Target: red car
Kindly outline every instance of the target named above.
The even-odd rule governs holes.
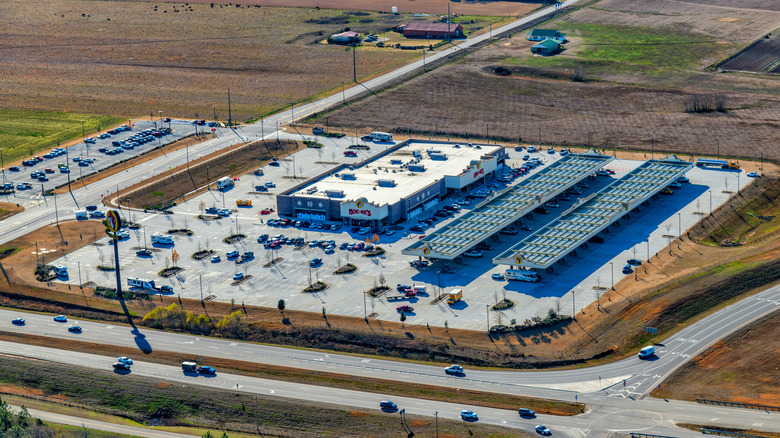
[[[43,171],[46,173],[55,173],[54,169],[50,168],[47,168]]]
[[[411,306],[406,305],[402,305],[397,307],[397,312],[402,312],[407,313],[414,312],[414,308]]]
[[[267,215],[273,212],[275,210],[272,208],[266,208],[260,211],[261,216],[262,215]]]

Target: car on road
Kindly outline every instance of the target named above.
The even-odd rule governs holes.
[[[9,167],[9,170],[12,171],[16,172],[20,170],[21,169],[17,166],[13,166]]]
[[[202,366],[197,368],[196,372],[200,374],[211,375],[215,375],[217,371],[213,368],[209,366]]]
[[[474,411],[468,410],[461,410],[460,415],[462,419],[467,421],[472,420],[470,421],[478,420],[478,416],[477,415]]]
[[[63,315],[58,315],[53,318],[55,322],[67,322],[67,317]]]
[[[141,249],[137,251],[136,250],[136,255],[142,257],[148,257],[152,255],[152,251],[148,249]]]
[[[18,325],[23,325],[25,324],[25,320],[22,318],[16,318],[12,320],[12,323]]]
[[[76,325],[72,326],[71,325],[68,329],[69,332],[76,333],[80,333],[82,332],[82,328],[80,326]]]
[[[47,168],[43,170],[45,171],[43,172],[48,173],[55,173],[54,169],[51,168]]]
[[[495,280],[503,280],[505,279],[503,274],[501,273],[493,273],[491,276],[492,279]]]
[[[117,362],[113,364],[113,368],[117,371],[130,371],[131,369],[130,365],[121,362]]]
[[[281,164],[277,161],[273,161],[268,164],[268,165],[274,167],[279,167],[280,165]]]
[[[756,172],[750,172],[745,175],[748,177],[759,177],[759,174]]]
[[[641,260],[635,259],[628,259],[627,262],[628,265],[635,266],[641,266],[643,262]]]
[[[133,360],[128,357],[126,357],[122,356],[124,357],[119,357],[117,360],[118,362],[123,363],[128,365],[132,365],[134,363]]]
[[[235,275],[231,278],[235,281],[238,281],[243,279],[244,277],[244,273],[241,272],[234,274]]]
[[[101,211],[97,210],[99,211],[94,211],[90,213],[90,217],[93,218],[105,218],[105,213]]]
[[[473,250],[465,253],[463,254],[468,257],[478,258],[483,256],[483,254],[481,251]]]
[[[535,427],[535,431],[540,434],[546,436],[552,435],[550,429],[543,425],[538,425]]]
[[[322,259],[320,258],[315,258],[310,261],[310,266],[313,267],[320,265],[322,263]]]
[[[633,269],[631,265],[629,264],[628,264],[623,267],[622,272],[624,274],[629,274],[633,273]]]
[[[454,364],[444,369],[446,374],[452,374],[459,375],[464,374],[464,369],[460,365],[456,365]]]
[[[527,408],[519,408],[518,410],[518,414],[523,417],[534,417],[537,415],[534,411]]]
[[[400,312],[409,313],[414,312],[414,308],[412,306],[406,305],[401,305],[403,306],[398,306],[396,309],[396,311],[400,313]]]
[[[380,408],[383,410],[390,411],[394,411],[399,410],[397,406],[394,402],[390,401],[381,401],[380,404]]]

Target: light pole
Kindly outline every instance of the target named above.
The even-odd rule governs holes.
[[[2,153],[2,148],[0,148],[0,169],[2,172],[3,182],[5,182],[5,178],[4,161]]]
[[[611,267],[611,290],[615,290],[614,287],[614,266],[613,262],[609,262]]]
[[[711,190],[708,190],[709,196],[709,215],[712,216],[712,194]]]
[[[160,119],[160,125],[159,125],[161,129],[163,126],[162,115],[163,111],[162,110],[158,110],[159,115]]]
[[[291,126],[294,126],[294,103],[295,102],[291,103]]]
[[[345,97],[345,88],[344,81],[341,81],[342,89],[342,99],[344,104],[346,104]]]
[[[572,312],[572,319],[575,320],[576,320],[576,309],[575,296],[575,292],[576,291],[572,290],[572,306],[573,304]]]
[[[681,213],[678,212],[677,214],[678,216],[678,237],[681,241],[682,240],[681,235]]]
[[[490,330],[489,323],[489,304],[486,304],[486,315],[487,329],[487,333],[489,333],[489,328]]]

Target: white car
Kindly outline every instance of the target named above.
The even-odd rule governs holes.
[[[756,172],[750,172],[745,175],[748,177],[759,177],[759,174]]]
[[[464,370],[461,366],[453,364],[449,367],[445,368],[445,373],[448,374],[463,374]]]
[[[503,274],[499,273],[493,273],[491,276],[492,279],[497,280],[503,280],[505,279]]]
[[[473,250],[465,253],[464,255],[468,257],[478,258],[483,256],[483,253],[479,251],[475,250]]]
[[[133,364],[133,360],[128,357],[119,357],[117,360],[118,362],[123,363],[128,365],[132,365]]]

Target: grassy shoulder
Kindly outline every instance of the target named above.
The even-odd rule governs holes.
[[[0,202],[0,220],[7,218],[23,211],[24,211],[24,207],[23,207],[18,204],[14,203]]]
[[[214,366],[221,371],[255,377],[314,385],[401,396],[443,401],[456,399],[467,404],[503,409],[516,409],[520,407],[528,407],[539,413],[554,415],[577,415],[584,412],[584,405],[536,398],[450,388],[431,385],[409,384],[401,381],[376,379],[328,372],[321,372],[206,356],[200,356],[198,361]],[[138,355],[137,349],[101,344],[68,340],[57,340],[60,349],[103,355],[129,356]],[[178,367],[183,360],[192,359],[191,355],[156,350],[143,356],[144,361],[164,364]],[[27,335],[23,336],[17,333],[0,331],[0,340],[12,342],[22,342],[28,345],[51,346],[53,339],[41,336]]]
[[[0,379],[2,391],[12,391],[18,396],[26,396],[40,401],[60,403],[88,408],[102,415],[108,414],[144,425],[177,429],[182,427],[218,429],[230,432],[253,433],[259,431],[265,436],[287,436],[315,431],[323,436],[364,437],[363,431],[369,426],[374,437],[396,437],[411,430],[418,436],[434,436],[436,426],[431,418],[408,415],[405,426],[399,423],[397,415],[383,413],[373,409],[361,409],[347,410],[340,406],[318,403],[305,403],[295,400],[187,385],[130,375],[121,375],[108,371],[97,371],[74,366],[5,356],[0,361]],[[458,436],[473,435],[487,437],[529,437],[533,434],[499,427],[439,419],[438,428],[442,435]]]
[[[11,163],[33,155],[43,150],[53,148],[65,142],[82,136],[82,120],[87,133],[98,131],[119,123],[126,119],[115,117],[51,111],[32,111],[12,109],[0,109],[0,144],[3,144],[4,163]]]
[[[730,428],[714,425],[693,424],[687,423],[676,423],[676,426],[692,430],[699,432],[703,429],[715,430],[727,433],[745,434],[749,436],[755,436],[771,438],[780,438],[780,433],[776,432],[771,432],[752,429],[740,429]]]

